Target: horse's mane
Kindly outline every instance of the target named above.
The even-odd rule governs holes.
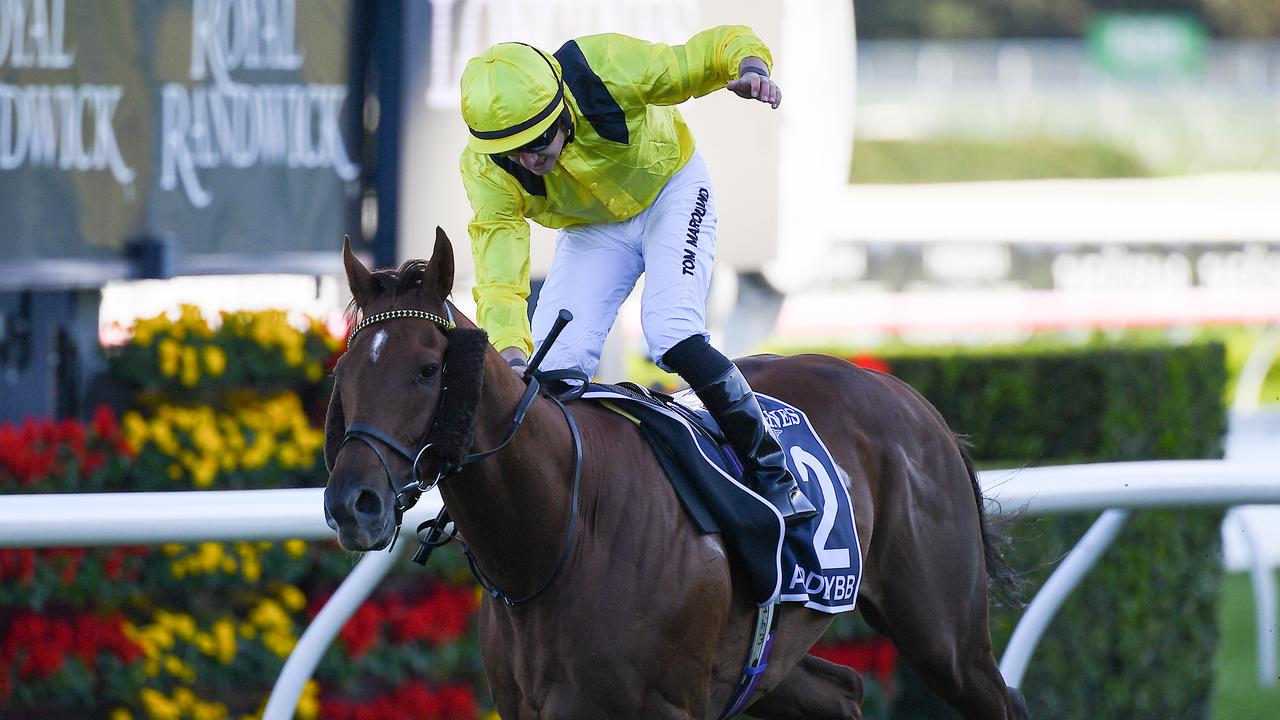
[[[428,261],[420,259],[411,259],[405,261],[398,269],[386,268],[371,271],[371,277],[377,282],[380,289],[379,294],[390,294],[393,300],[399,295],[419,287],[428,266]],[[349,321],[353,324],[360,320],[360,309],[356,304],[354,296],[346,308],[345,314]]]

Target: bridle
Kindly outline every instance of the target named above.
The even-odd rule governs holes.
[[[387,551],[392,550],[398,538],[405,512],[414,507],[424,493],[429,491],[445,478],[459,473],[466,466],[492,456],[508,445],[526,417],[528,411],[541,386],[535,374],[541,352],[523,376],[527,386],[514,411],[512,420],[501,442],[489,450],[466,454],[455,460],[441,458],[434,477],[430,479],[419,470],[423,459],[433,447],[432,431],[440,422],[441,409],[448,391],[450,352],[447,348],[445,355],[444,384],[439,394],[431,425],[424,433],[415,450],[411,450],[392,436],[373,425],[365,423],[347,424],[338,452],[351,440],[357,440],[370,448],[379,460],[395,500],[395,530]],[[574,419],[557,397],[547,396],[562,410],[570,429],[575,452],[573,488],[568,534],[556,567],[550,576],[537,590],[525,597],[516,598],[500,590],[481,571],[469,547],[462,543],[470,568],[479,582],[494,597],[512,605],[526,602],[541,594],[560,573],[567,559],[575,531],[582,462],[582,451],[579,433]],[[407,309],[391,310],[366,317],[352,329],[347,339],[348,351],[358,332],[374,324],[400,318],[416,318],[431,321],[447,335],[457,328],[451,305],[446,301],[444,305],[447,318],[423,310]],[[397,483],[379,443],[411,463],[410,480],[402,484]],[[549,346],[564,326],[560,322],[543,347]],[[442,527],[446,514],[443,510],[435,522]]]
[[[369,423],[353,423],[346,426],[339,450],[350,440],[360,441],[370,448],[379,459],[395,499],[396,536],[402,523],[404,513],[415,505],[423,494],[431,490],[444,478],[458,472],[465,466],[495,453],[508,443],[521,423],[538,389],[536,378],[528,387],[516,409],[515,417],[501,444],[488,451],[467,455],[457,462],[441,461],[433,479],[422,471],[422,462],[435,443],[429,441],[432,429],[440,420],[440,411],[448,391],[448,372],[450,353],[446,351],[445,359],[444,386],[438,396],[432,426],[427,428],[415,449],[411,450],[388,433]],[[397,309],[368,316],[353,328],[347,339],[348,351],[359,332],[374,324],[402,318],[424,319],[433,322],[446,334],[456,329],[451,306],[445,302],[446,318],[426,311],[411,309]],[[388,448],[411,464],[410,480],[400,485],[396,482],[385,454],[380,445]],[[397,538],[393,535],[392,546]]]

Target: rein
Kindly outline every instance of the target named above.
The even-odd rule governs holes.
[[[516,598],[497,587],[482,571],[469,546],[460,540],[472,574],[481,585],[492,597],[512,606],[527,602],[541,595],[561,573],[568,559],[576,530],[582,463],[582,450],[579,432],[572,415],[559,399],[552,397],[550,399],[559,407],[569,426],[574,446],[574,467],[569,524],[564,544],[555,567],[549,576],[535,591],[521,598]],[[531,386],[538,381],[533,379]]]
[[[433,444],[425,441],[415,453],[375,426],[362,423],[354,423],[347,426],[342,444],[351,439],[359,440],[369,446],[380,460],[395,498],[396,528],[389,550],[393,547],[403,521],[403,514],[416,505],[421,496],[432,489],[444,478],[457,474],[466,466],[495,454],[509,443],[520,426],[539,388],[538,380],[532,379],[517,406],[512,422],[500,444],[489,450],[468,455],[459,462],[442,462],[433,479],[428,482],[418,471],[421,460]],[[395,482],[385,455],[372,440],[378,440],[412,464],[411,480],[398,488]]]
[[[346,426],[339,449],[349,440],[357,440],[368,446],[379,459],[395,499],[395,529],[388,551],[394,548],[402,526],[404,513],[416,505],[420,498],[446,478],[460,473],[464,467],[494,455],[508,445],[523,422],[541,386],[535,374],[538,362],[568,320],[562,317],[545,343],[543,352],[536,356],[523,377],[527,387],[514,411],[512,420],[501,442],[491,449],[467,454],[457,460],[441,459],[440,467],[430,482],[418,471],[422,459],[433,446],[428,440],[440,418],[440,414],[448,389],[449,350],[445,358],[445,384],[438,398],[433,420],[416,452],[411,450],[387,433],[368,423],[353,423]],[[568,424],[574,447],[573,487],[568,531],[556,567],[538,589],[523,598],[516,598],[498,588],[481,570],[469,546],[460,540],[472,574],[491,596],[509,605],[527,602],[541,595],[560,574],[567,561],[575,535],[582,463],[582,451],[579,431],[571,414],[558,398],[549,397],[560,409]],[[365,318],[350,333],[347,340],[348,349],[359,331],[378,322],[407,317],[430,320],[448,334],[457,328],[450,305],[445,302],[446,318],[424,311],[404,309],[379,313]],[[411,479],[402,485],[397,486],[385,455],[374,440],[386,446],[411,463]],[[443,509],[435,524],[442,528],[448,513]]]

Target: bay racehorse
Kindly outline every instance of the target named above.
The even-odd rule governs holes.
[[[435,475],[444,501],[488,588],[479,613],[482,659],[497,710],[504,719],[620,718],[689,720],[718,717],[740,679],[757,612],[719,535],[700,535],[685,514],[649,445],[630,420],[590,402],[561,404],[543,394],[533,394],[469,320],[449,305],[454,269],[452,244],[439,229],[432,259],[372,273],[344,246],[344,261],[355,309],[364,320],[338,363],[326,431],[326,460],[331,472],[323,498],[327,519],[348,551],[380,550],[394,541],[407,494],[419,487],[419,479]],[[993,656],[988,625],[988,586],[1012,581],[983,508],[973,464],[937,411],[902,381],[825,355],[741,360],[752,387],[804,410],[833,454],[853,501],[864,569],[858,602],[868,624],[893,642],[900,654],[934,692],[967,719],[1026,718],[1026,707],[1018,691],[1006,687]],[[766,671],[747,702],[747,715],[762,718],[860,718],[863,687],[857,672],[807,654],[832,618],[792,603],[778,610],[777,635]]]

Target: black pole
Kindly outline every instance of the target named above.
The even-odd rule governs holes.
[[[408,32],[404,0],[380,0],[374,4],[374,60],[377,77],[378,121],[375,138],[376,148],[374,178],[377,202],[377,227],[371,249],[376,267],[392,267],[397,263],[399,202],[405,91],[404,75],[405,57],[404,33]]]

